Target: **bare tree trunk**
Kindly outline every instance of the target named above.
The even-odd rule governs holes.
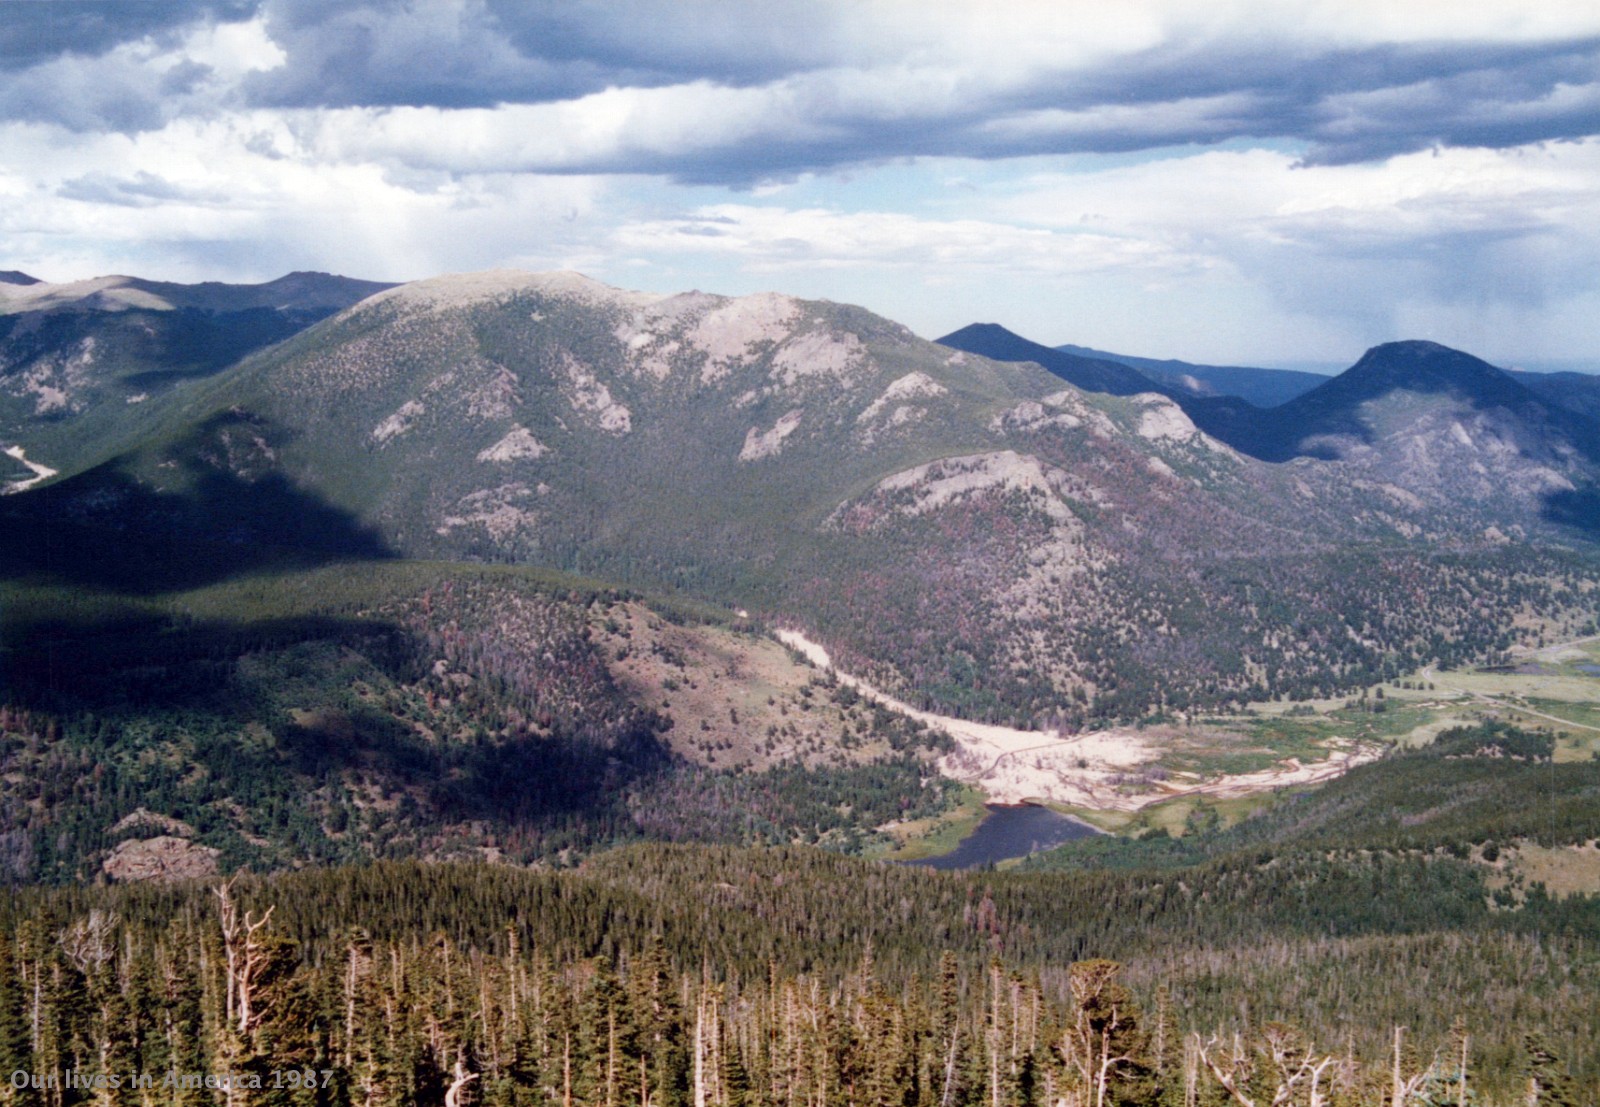
[[[990,1079],[991,1107],[1000,1107],[1001,1100],[999,1074],[1000,1028],[1000,969],[997,961],[991,965],[991,1023],[988,1036],[990,1071]]]
[[[266,964],[266,955],[258,935],[268,922],[275,908],[270,906],[258,921],[248,911],[241,917],[231,895],[233,885],[238,880],[237,876],[213,890],[219,901],[219,914],[227,966],[227,1020],[235,1022],[239,1035],[249,1035],[259,1017],[253,1006],[255,982]]]
[[[706,1107],[705,1054],[705,998],[703,993],[697,1005],[693,1049],[694,1058],[693,1083],[693,1107]]]
[[[564,1031],[563,1040],[563,1107],[572,1107],[572,1087],[571,1070],[570,1031]]]
[[[1184,1107],[1198,1107],[1199,1059],[1197,1042],[1185,1042],[1184,1069],[1185,1090],[1184,1097]]]
[[[460,1107],[460,1097],[465,1085],[479,1078],[480,1074],[476,1073],[466,1073],[463,1058],[458,1054],[454,1068],[454,1080],[446,1092],[444,1102],[446,1107]]]
[[[1405,1029],[1396,1025],[1394,1029],[1393,1060],[1392,1065],[1392,1092],[1391,1107],[1404,1107],[1404,1101],[1405,1095],[1401,1068],[1402,1038]]]
[[[940,1107],[949,1107],[953,1090],[956,1063],[958,1054],[959,1040],[959,1027],[952,1027],[949,1047],[947,1054],[942,1092],[940,1102]]]

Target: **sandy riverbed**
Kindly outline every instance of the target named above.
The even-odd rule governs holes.
[[[24,448],[20,446],[5,447],[3,452],[31,470],[35,475],[31,478],[7,483],[0,492],[13,493],[24,491],[45,480],[56,475],[58,471],[27,459]]]
[[[958,748],[940,760],[940,768],[946,775],[981,788],[993,803],[1007,804],[1035,800],[1106,810],[1131,811],[1184,794],[1226,799],[1295,784],[1319,782],[1336,777],[1355,765],[1382,755],[1378,747],[1348,747],[1325,760],[1304,764],[1293,758],[1262,772],[1205,779],[1176,779],[1128,787],[1161,753],[1140,732],[1117,728],[1064,736],[1054,731],[1032,731],[975,722],[919,710],[855,677],[835,669],[826,649],[797,630],[777,630],[777,638],[866,698],[953,736]]]

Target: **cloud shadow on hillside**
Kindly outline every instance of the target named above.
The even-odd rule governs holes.
[[[38,578],[128,594],[150,594],[196,587],[271,568],[312,566],[341,560],[390,558],[396,554],[380,536],[347,512],[273,471],[254,477],[190,460],[175,492],[157,489],[135,479],[115,461],[51,485],[0,500],[0,579]]]

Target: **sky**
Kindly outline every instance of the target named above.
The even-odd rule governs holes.
[[[792,0],[517,0],[0,0],[0,266],[58,282],[118,272],[164,280],[260,282],[299,269],[394,281],[484,268],[573,269],[624,288],[737,294],[767,290],[862,304],[932,338],[975,321],[999,322],[1035,340],[1213,363],[1341,368],[1380,341],[1429,338],[1511,367],[1600,369],[1600,3],[1568,0],[1200,0]]]

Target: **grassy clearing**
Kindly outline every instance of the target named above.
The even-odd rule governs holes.
[[[1551,715],[1585,728],[1594,728],[1600,732],[1600,702],[1589,702],[1581,703],[1530,696],[1526,701],[1531,708],[1540,712]]]
[[[1105,811],[1070,805],[1051,804],[1053,810],[1079,819],[1109,833],[1136,836],[1152,831],[1164,829],[1173,837],[1181,837],[1190,831],[1190,817],[1202,806],[1214,814],[1221,827],[1230,827],[1273,803],[1278,795],[1273,791],[1264,791],[1250,796],[1220,799],[1187,795],[1156,803],[1137,811]]]
[[[1302,719],[1240,717],[1226,724],[1178,730],[1159,763],[1166,770],[1205,777],[1267,771],[1292,757],[1305,762],[1322,760],[1329,754],[1325,744],[1329,738],[1342,737],[1336,726]]]
[[[816,669],[797,660],[785,647],[750,627],[675,624],[640,602],[620,601],[592,610],[591,633],[604,650],[613,677],[635,700],[670,714],[677,724],[665,736],[676,753],[710,767],[761,770],[796,761],[811,767],[858,764],[893,756],[894,721],[885,722],[873,705],[836,684]]]
[[[1174,776],[1169,781],[1180,786],[1273,769],[1292,758],[1304,764],[1324,761],[1332,750],[1354,741],[1417,748],[1430,744],[1444,730],[1496,717],[1527,729],[1555,732],[1557,762],[1586,761],[1600,755],[1600,640],[1543,652],[1516,671],[1420,671],[1357,697],[1301,703],[1260,703],[1237,715],[1203,717],[1188,725],[1144,728],[1145,737],[1165,750],[1156,765]],[[1272,790],[1227,800],[1178,796],[1129,813],[1060,806],[1056,808],[1109,832],[1133,836],[1162,829],[1175,836],[1184,834],[1201,802],[1229,826],[1273,801]]]
[[[1486,862],[1479,853],[1473,858],[1489,868],[1486,884],[1492,889],[1511,888],[1522,900],[1528,888],[1540,883],[1551,896],[1559,899],[1567,896],[1600,894],[1600,844],[1593,842],[1583,845],[1552,848],[1520,840],[1512,846],[1501,849],[1495,863]]]
[[[970,786],[963,790],[958,804],[954,809],[935,818],[910,820],[881,827],[896,843],[875,855],[877,859],[891,861],[914,861],[942,855],[953,850],[974,831],[988,813],[982,792]]]
[[[1282,713],[1208,717],[1198,726],[1170,727],[1151,733],[1152,740],[1166,747],[1158,763],[1163,770],[1205,778],[1269,771],[1291,759],[1307,764],[1324,761],[1339,748],[1348,748],[1348,742],[1392,741],[1431,720],[1428,712],[1413,705],[1395,707],[1380,714],[1343,707],[1343,701],[1322,714],[1289,716]]]

